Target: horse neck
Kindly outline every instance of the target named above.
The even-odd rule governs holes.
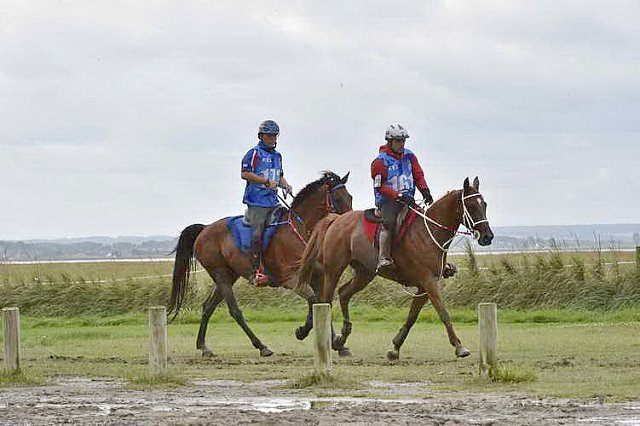
[[[435,202],[429,210],[429,216],[440,224],[453,229],[457,229],[462,222],[461,191],[457,190],[449,193]]]
[[[302,220],[305,226],[309,232],[313,229],[318,222],[328,214],[326,203],[326,196],[324,188],[322,186],[319,190],[308,196],[301,205],[297,206],[295,212]]]

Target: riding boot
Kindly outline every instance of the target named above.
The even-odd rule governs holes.
[[[394,262],[391,256],[391,249],[392,233],[383,226],[380,231],[379,238],[379,251],[378,264],[376,270],[377,273],[383,272],[390,269],[394,267]]]
[[[267,285],[269,283],[269,279],[263,270],[261,258],[262,246],[262,229],[258,229],[254,231],[252,237],[252,266],[254,273],[253,284],[259,287]]]
[[[447,262],[444,266],[443,273],[443,278],[447,278],[452,277],[457,273],[457,267],[455,264]]]

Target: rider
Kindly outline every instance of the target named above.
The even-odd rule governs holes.
[[[277,191],[278,187],[283,188],[287,193],[292,194],[292,187],[283,176],[282,157],[280,153],[276,151],[277,139],[279,135],[279,126],[274,120],[265,120],[259,125],[258,134],[259,143],[247,152],[242,160],[241,178],[246,180],[243,202],[248,208],[245,214],[245,221],[253,227],[252,238],[252,265],[255,271],[254,284],[258,286],[266,285],[269,280],[264,272],[261,260],[262,244],[262,235],[266,225],[266,221],[273,209],[278,206]]]
[[[377,271],[390,268],[395,264],[391,256],[391,244],[397,216],[405,203],[411,205],[415,203],[414,196],[416,186],[427,204],[433,203],[433,198],[427,185],[423,171],[414,153],[404,147],[405,142],[409,135],[403,126],[399,124],[391,124],[385,131],[386,144],[379,147],[379,154],[371,166],[371,176],[374,182],[375,204],[382,213],[383,223],[379,238],[379,256]]]

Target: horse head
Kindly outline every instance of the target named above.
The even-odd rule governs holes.
[[[323,172],[323,177],[326,181],[326,206],[328,212],[341,214],[352,210],[352,195],[347,191],[346,186],[350,173],[349,171],[342,179],[339,175],[329,171]]]
[[[304,220],[305,225],[309,230],[313,228],[318,221],[330,213],[336,213],[341,214],[352,210],[352,197],[345,187],[348,180],[349,172],[343,178],[331,171],[323,171],[321,178],[304,187],[295,197],[291,205],[291,209]]]
[[[468,176],[464,181],[461,197],[463,213],[462,223],[472,232],[480,245],[485,246],[490,245],[494,236],[489,224],[486,214],[487,204],[479,190],[479,180],[477,175],[471,185]]]

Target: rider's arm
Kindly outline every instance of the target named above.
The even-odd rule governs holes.
[[[381,195],[386,198],[391,200],[395,200],[400,194],[400,193],[387,184],[388,170],[384,163],[381,159],[377,158],[372,162],[371,169],[371,176],[374,181],[374,188],[378,190]]]
[[[257,175],[252,172],[244,171],[242,172],[241,173],[241,178],[251,183],[262,184],[266,184],[268,183],[268,179],[264,177]]]
[[[275,182],[271,183],[268,179],[262,176],[256,174],[255,171],[259,163],[260,159],[258,154],[255,149],[250,149],[245,155],[242,160],[241,178],[251,183],[260,184],[264,184],[270,187],[275,187]]]
[[[416,155],[411,155],[410,160],[411,160],[411,164],[413,176],[414,181],[416,186],[419,190],[428,189],[428,186],[425,179],[424,172],[417,159]]]

